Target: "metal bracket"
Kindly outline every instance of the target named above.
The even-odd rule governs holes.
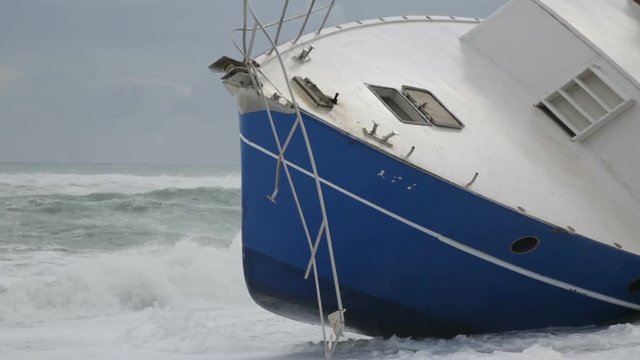
[[[303,91],[307,96],[314,104],[315,106],[325,108],[331,110],[337,103],[338,93],[333,98],[325,94],[308,78],[304,78],[304,79],[299,76],[293,76],[293,83]]]
[[[247,88],[254,87],[254,81],[246,63],[225,56],[224,55],[208,67],[210,71],[226,73],[221,78],[226,89],[233,95],[234,95],[238,92],[240,88]],[[251,61],[251,66],[255,67],[259,67],[259,64],[252,60]],[[260,89],[263,85],[255,79],[255,82]]]
[[[474,184],[478,177],[479,173],[477,172],[476,171],[470,182],[468,182],[465,186],[465,188],[469,188]]]
[[[309,45],[309,47],[305,49],[302,50],[300,54],[294,57],[297,60],[302,63],[306,62],[310,60],[309,55],[314,48],[312,45]]]
[[[365,136],[374,140],[388,147],[393,147],[393,144],[389,143],[389,139],[399,134],[394,130],[393,130],[388,134],[383,136],[379,136],[377,135],[377,131],[379,124],[375,122],[373,122],[373,126],[371,130],[367,130],[366,128],[362,128],[363,132]]]
[[[415,150],[415,146],[412,146],[409,151],[404,157],[404,159],[408,160],[411,155],[412,155]]]
[[[254,83],[251,78],[251,76],[246,68],[234,68],[228,73],[222,77],[223,83],[226,89],[233,95],[237,93],[240,88],[254,88]],[[257,86],[260,88],[263,87],[261,83],[257,82]]]
[[[405,91],[403,89],[402,93],[405,97],[405,98],[409,100],[420,113],[424,116],[428,123],[428,125],[432,125],[433,121],[433,119],[431,115],[425,110],[425,108],[427,104],[426,102],[421,104],[417,101],[409,94]]]
[[[246,64],[241,61],[233,59],[227,56],[222,56],[208,67],[209,70],[213,72],[223,72],[227,73],[231,72],[235,68],[246,68]],[[252,58],[251,61],[252,65],[257,68],[261,66],[254,60]]]

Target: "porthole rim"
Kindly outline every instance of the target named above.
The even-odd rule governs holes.
[[[527,254],[531,252],[532,252],[538,248],[541,242],[540,238],[536,236],[523,236],[511,242],[510,247],[509,245],[509,250],[512,254],[519,255]],[[535,244],[529,249],[525,251],[521,252],[517,252],[513,250],[513,246],[518,242],[523,240],[526,239],[535,239]]]
[[[628,287],[628,289],[630,293],[635,295],[640,293],[640,276],[632,281]],[[638,288],[636,289],[633,288],[636,283],[638,284]]]

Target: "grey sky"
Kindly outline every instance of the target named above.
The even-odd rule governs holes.
[[[145,163],[238,163],[239,147],[235,101],[206,67],[221,55],[237,55],[230,40],[230,29],[241,24],[242,1],[192,0],[0,0],[0,161],[109,162]],[[330,24],[382,16],[423,14],[486,17],[507,0],[397,0],[391,1],[339,0]],[[277,19],[282,0],[254,0],[257,10],[265,20]],[[292,0],[293,11],[306,8],[308,0]]]

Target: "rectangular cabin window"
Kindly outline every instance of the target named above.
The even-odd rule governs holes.
[[[431,123],[436,126],[457,129],[461,129],[465,126],[428,90],[406,86],[402,86],[402,91],[406,98],[410,100],[413,104],[427,119]]]
[[[371,85],[367,85],[369,88],[386,106],[400,121],[407,123],[424,125],[428,125],[429,123],[425,117],[414,107],[410,101],[406,98],[397,90],[393,88]]]
[[[612,120],[620,115],[636,102],[626,98],[619,92],[615,88],[605,76],[595,69],[588,68],[542,100],[539,106],[547,109],[567,128],[574,134],[573,141],[579,141],[584,140]]]

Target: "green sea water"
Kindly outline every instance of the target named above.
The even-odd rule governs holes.
[[[265,311],[252,302],[246,290],[242,273],[240,172],[237,168],[206,165],[144,165],[0,163],[0,360],[95,359],[181,360],[274,359],[320,359],[323,352],[319,327],[291,321]],[[640,325],[623,324],[609,327],[552,333],[536,332],[461,336],[451,339],[379,339],[346,333],[333,359],[544,360],[573,359],[637,359],[640,352]]]
[[[227,245],[240,228],[240,208],[239,171],[232,167],[205,165],[149,165],[0,163],[0,246],[56,247],[70,249],[116,249],[140,245],[149,242],[170,243],[187,238],[205,244]]]

